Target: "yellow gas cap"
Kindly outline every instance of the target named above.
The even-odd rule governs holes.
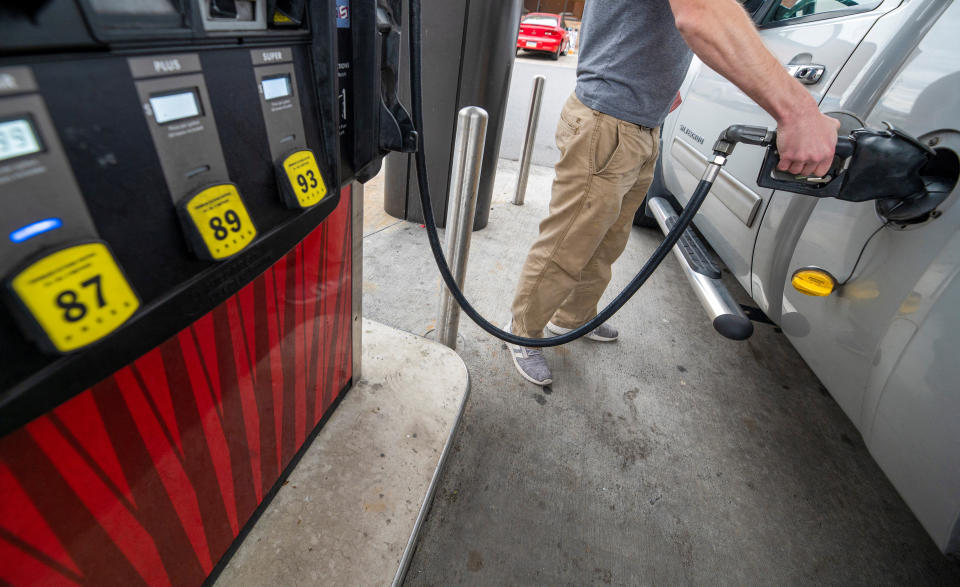
[[[835,289],[836,281],[834,277],[823,269],[808,267],[796,270],[792,277],[791,283],[796,290],[806,295],[813,296],[827,296]]]

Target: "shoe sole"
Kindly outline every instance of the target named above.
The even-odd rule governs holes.
[[[552,384],[552,378],[542,381],[538,381],[529,376],[519,365],[512,351],[506,342],[502,346],[509,353],[517,371],[524,379],[534,384],[543,387]]]
[[[600,342],[612,342],[618,340],[618,337],[609,338],[596,335],[592,331],[583,337],[585,338]],[[562,327],[556,326],[549,322],[546,327],[549,331],[557,335],[562,335],[568,333],[572,329],[564,329],[564,331],[557,330]]]

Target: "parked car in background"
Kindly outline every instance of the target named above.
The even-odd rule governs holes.
[[[836,113],[845,133],[862,126],[881,128],[887,121],[933,149],[936,155],[921,173],[949,196],[932,210],[896,222],[883,217],[876,202],[846,202],[766,189],[756,185],[764,150],[746,145],[737,146],[695,219],[696,227],[754,302],[782,330],[860,432],[869,451],[942,551],[960,553],[960,268],[960,189],[960,62],[957,37],[960,27],[960,2],[930,0],[741,0],[754,18],[768,49],[808,88],[824,113]],[[681,206],[686,204],[712,154],[712,144],[723,129],[734,123],[774,128],[774,120],[728,81],[695,59],[681,88],[679,105],[662,127],[661,188],[650,190],[647,209],[663,210],[655,196],[665,195]],[[823,297],[805,295],[792,277],[803,268],[816,268],[837,278],[835,291]]]
[[[569,47],[569,36],[563,16],[557,14],[543,13],[528,13],[521,20],[517,43],[517,51],[523,50],[549,53],[552,59],[556,60],[562,55],[566,55]]]

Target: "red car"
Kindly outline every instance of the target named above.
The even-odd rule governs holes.
[[[517,50],[548,52],[553,60],[557,60],[560,55],[566,55],[569,47],[569,34],[566,29],[565,23],[561,15],[546,13],[529,13],[522,18],[517,42]]]

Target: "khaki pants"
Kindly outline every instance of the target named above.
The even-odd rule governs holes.
[[[549,214],[540,224],[539,236],[528,253],[512,305],[513,332],[521,336],[540,337],[548,320],[561,327],[570,328],[578,327],[596,315],[598,302],[611,278],[611,266],[624,250],[632,227],[632,221],[652,181],[659,148],[659,131],[629,123],[591,109],[571,94],[561,113],[556,134],[556,142],[562,157],[556,165]]]

